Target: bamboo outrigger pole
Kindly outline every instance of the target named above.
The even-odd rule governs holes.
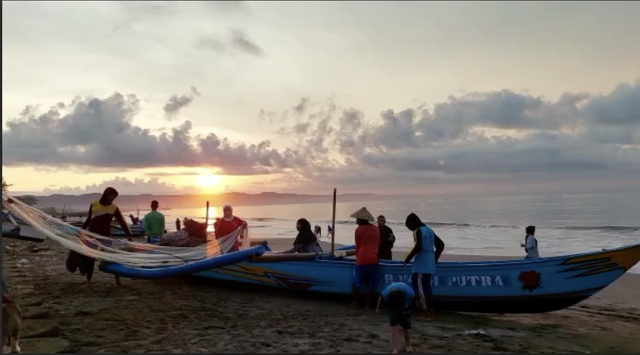
[[[206,201],[206,213],[205,218],[206,230],[208,230],[209,212],[209,201]]]
[[[334,255],[335,253],[335,230],[336,210],[337,190],[338,189],[334,188],[333,195],[333,211],[332,220],[331,241],[331,254]]]

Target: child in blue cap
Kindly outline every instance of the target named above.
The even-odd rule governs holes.
[[[390,325],[392,353],[398,353],[398,344],[397,337],[401,329],[405,340],[407,352],[413,352],[411,345],[411,311],[415,302],[415,294],[412,288],[404,282],[396,282],[387,286],[381,294],[378,301],[377,310],[379,312],[380,305],[383,299],[387,306]]]

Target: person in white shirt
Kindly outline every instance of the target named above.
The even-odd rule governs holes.
[[[539,258],[538,245],[537,240],[535,237],[535,226],[528,226],[525,230],[526,234],[525,243],[520,245],[526,250],[526,255],[525,259],[534,258]]]

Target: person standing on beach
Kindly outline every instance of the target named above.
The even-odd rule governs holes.
[[[359,290],[363,285],[367,287],[367,297],[365,309],[369,309],[372,305],[373,297],[377,284],[379,258],[378,254],[380,245],[380,236],[378,228],[369,222],[376,221],[369,211],[364,207],[351,215],[352,218],[356,218],[356,222],[358,226],[355,231],[355,242],[356,260],[354,270],[354,279],[352,291],[353,297],[353,307],[358,307]]]
[[[125,233],[127,240],[132,241],[131,232],[118,206],[113,203],[118,195],[117,190],[111,187],[107,187],[98,201],[93,201],[90,205],[87,218],[82,227],[83,229],[93,233],[111,238],[111,224],[114,216]],[[74,273],[78,268],[83,276],[85,274],[87,279],[86,284],[90,287],[95,263],[95,259],[76,252],[71,250],[66,261],[66,266],[69,272]],[[116,285],[121,285],[120,277],[115,274]]]
[[[411,345],[411,311],[415,303],[415,294],[411,287],[403,282],[395,282],[387,286],[382,292],[378,300],[376,311],[378,313],[382,300],[386,303],[388,311],[388,317],[390,324],[392,353],[399,353],[397,337],[401,329],[404,336],[406,347],[406,352],[410,353],[414,351]]]
[[[163,214],[157,211],[159,207],[159,203],[157,200],[153,200],[150,207],[152,211],[146,214],[143,219],[145,233],[147,236],[147,242],[151,243],[153,239],[157,239],[161,237],[164,233],[165,227],[165,218]]]
[[[408,215],[405,223],[406,227],[413,232],[415,244],[413,248],[404,260],[404,266],[415,257],[412,267],[412,282],[414,290],[419,297],[421,308],[426,311],[429,318],[432,318],[434,314],[434,309],[432,289],[431,283],[432,275],[436,273],[436,263],[444,248],[444,244],[441,240],[436,245],[436,240],[440,239],[431,228],[425,225],[414,212]]]
[[[379,259],[384,260],[392,260],[392,250],[394,243],[396,239],[391,228],[386,225],[386,219],[384,215],[379,215],[377,219],[379,230],[381,243],[380,244],[379,255]]]
[[[535,237],[535,226],[528,226],[525,230],[526,234],[525,239],[525,243],[520,245],[525,248],[526,254],[525,259],[535,258],[539,258],[538,245],[537,240]]]
[[[230,234],[234,232],[241,227],[247,228],[247,223],[241,219],[233,215],[233,208],[229,205],[224,205],[223,208],[223,218],[217,221],[217,225],[215,227],[215,235],[216,239],[219,239]],[[230,252],[238,251],[240,246],[240,237],[238,237],[229,251]]]

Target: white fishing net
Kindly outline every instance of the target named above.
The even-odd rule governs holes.
[[[240,238],[241,249],[249,248],[250,243],[247,229],[240,227],[230,234],[216,240],[212,235],[208,235],[208,243],[194,247],[174,247],[132,242],[110,238],[86,231],[55,218],[12,197],[7,193],[3,191],[2,196],[3,208],[14,214],[36,230],[66,248],[95,259],[139,267],[152,267],[176,265],[180,265],[221,255],[227,253],[233,246],[236,241]]]

